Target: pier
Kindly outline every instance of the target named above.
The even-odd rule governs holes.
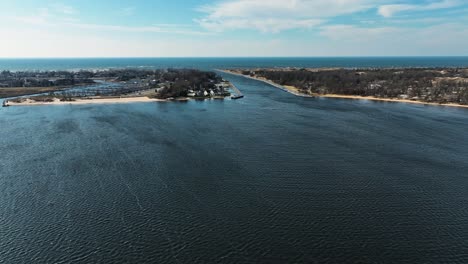
[[[235,94],[231,96],[231,99],[239,99],[244,98],[244,95],[242,93],[233,83],[229,82],[230,85]]]

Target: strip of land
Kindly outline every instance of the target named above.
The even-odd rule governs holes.
[[[316,97],[332,98],[343,99],[364,100],[378,101],[385,102],[405,103],[418,104],[426,105],[443,106],[455,107],[468,108],[468,105],[464,105],[449,103],[437,103],[425,102],[410,100],[405,99],[385,98],[380,98],[368,96],[352,96],[348,95],[326,94],[317,94]]]
[[[92,104],[108,104],[123,103],[160,102],[164,102],[169,100],[162,99],[158,99],[145,97],[123,97],[119,98],[117,97],[113,98],[99,97],[93,97],[95,98],[81,99],[75,99],[71,101],[62,101],[58,98],[53,98],[47,101],[37,101],[32,98],[26,98],[19,100],[8,100],[7,102],[8,106],[24,106],[45,105],[69,105]]]
[[[263,82],[297,96],[304,97],[317,97],[342,99],[365,100],[387,102],[406,103],[427,105],[442,106],[468,108],[468,104],[463,104],[451,102],[448,100],[441,100],[441,102],[432,102],[424,101],[416,97],[410,98],[410,96],[406,94],[400,94],[399,97],[388,97],[368,96],[330,93],[322,92],[327,90],[322,83],[321,85],[322,93],[314,92],[310,88],[308,89],[301,88],[291,85],[282,85],[265,77],[262,73],[269,72],[279,73],[283,76],[289,74],[295,74],[295,69],[286,69],[265,69],[247,70],[241,69],[219,70],[219,71],[244,77]],[[451,91],[449,95],[444,95],[446,99],[447,97],[456,101],[456,96],[460,97],[458,93],[462,93],[462,96],[465,96],[467,89],[462,86],[468,83],[468,79],[457,76],[448,76],[448,77],[436,79],[431,85],[437,86],[439,81],[457,87]],[[352,71],[350,70],[328,69],[312,69],[306,70],[312,73],[340,71]],[[367,86],[381,88],[384,81],[379,79],[379,82],[370,84]],[[356,71],[357,73],[362,74],[362,70]],[[428,69],[415,69],[416,71],[420,70],[422,71]],[[426,89],[427,93],[430,93],[429,89]],[[410,86],[409,91],[413,90]],[[465,73],[468,71],[462,71]],[[304,71],[304,69],[299,71]]]
[[[115,69],[111,70],[67,72],[69,71],[21,72],[0,71],[0,98],[4,97],[3,107],[18,105],[42,105],[114,103],[145,102],[177,101],[215,99],[223,99],[231,95],[230,90],[232,85],[213,72],[202,71],[194,69],[162,69],[154,70],[132,69]]]

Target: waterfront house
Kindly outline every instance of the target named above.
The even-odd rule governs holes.
[[[196,95],[196,93],[192,90],[188,90],[188,94],[186,94],[190,97],[195,97]]]

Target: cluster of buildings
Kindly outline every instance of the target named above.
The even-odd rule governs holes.
[[[232,85],[213,72],[205,72],[197,70],[184,69],[150,70],[116,69],[117,70],[67,72],[0,72],[0,87],[68,87],[73,88],[78,85],[84,85],[109,82],[118,84],[116,88],[112,88],[112,93],[117,93],[120,88],[122,94],[136,94],[159,98],[196,97],[225,97],[230,95],[229,89]],[[93,89],[86,88],[88,92]]]
[[[201,87],[197,90],[189,89],[187,95],[189,97],[207,97],[224,96],[229,95],[228,88],[229,90],[230,86],[229,82],[227,82],[223,81],[223,82],[215,84],[215,88],[206,88],[206,89]]]

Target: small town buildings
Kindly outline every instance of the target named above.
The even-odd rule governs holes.
[[[193,90],[189,90],[187,96],[191,97],[195,97],[196,95],[196,94]]]

